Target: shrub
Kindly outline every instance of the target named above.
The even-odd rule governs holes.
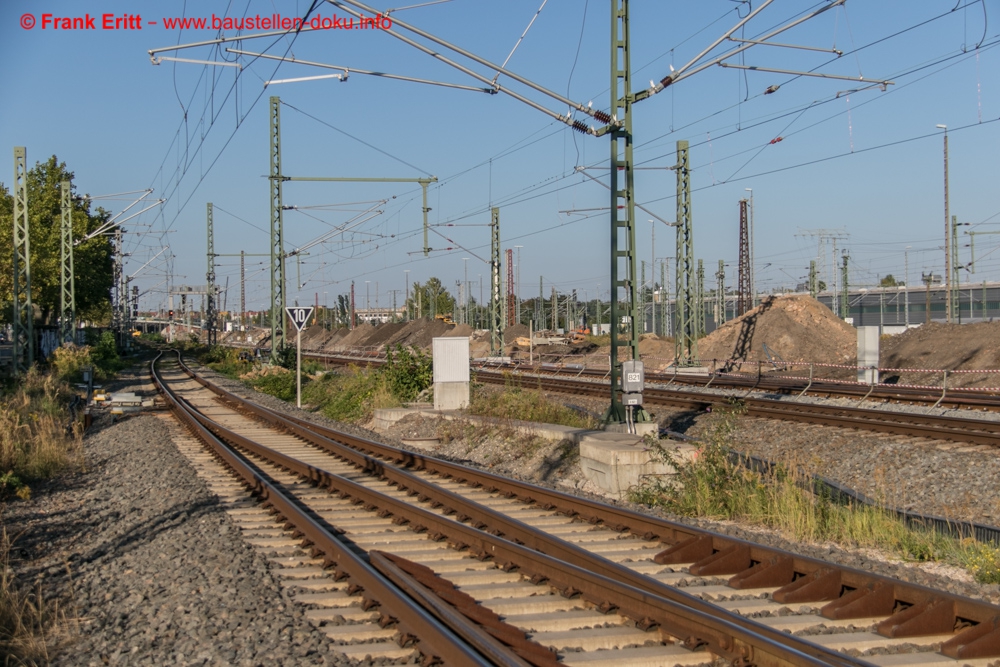
[[[431,357],[421,350],[414,348],[406,348],[398,344],[394,353],[391,349],[386,351],[386,363],[379,369],[379,373],[384,377],[389,389],[396,398],[401,401],[410,401],[415,399],[421,392],[430,387],[433,381],[432,362]]]
[[[296,374],[280,367],[272,367],[268,370],[258,373],[254,372],[244,376],[244,380],[254,388],[261,392],[269,394],[285,401],[296,400]]]
[[[342,375],[327,374],[319,381],[311,383],[303,389],[303,400],[313,405],[318,405],[325,416],[340,421],[356,423],[364,423],[371,419],[374,409],[399,407],[402,403],[389,387],[385,377],[376,370],[359,368],[351,365]]]
[[[66,344],[55,349],[49,357],[49,361],[52,369],[59,379],[69,382],[81,382],[83,378],[83,368],[94,365],[90,352],[91,348],[86,346],[78,346],[71,344]]]
[[[1000,547],[991,545],[972,542],[967,544],[969,550],[966,562],[967,567],[977,581],[984,584],[1000,584]]]

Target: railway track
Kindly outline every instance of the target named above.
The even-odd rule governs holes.
[[[647,375],[647,388],[643,395],[647,405],[661,405],[688,410],[701,411],[712,406],[729,404],[734,399],[746,408],[749,416],[873,431],[891,434],[993,446],[1000,446],[1000,421],[954,416],[925,414],[864,407],[862,401],[850,406],[817,404],[751,396],[754,390],[765,388],[752,382],[709,382],[703,375],[700,379],[701,389],[709,385],[715,389],[740,388],[739,392],[730,394],[692,389],[671,388],[672,375]],[[477,381],[494,384],[506,384],[512,372],[538,388],[562,393],[605,397],[610,392],[606,377],[599,372],[585,369],[546,368],[542,365],[537,367],[515,367],[499,369],[480,367],[476,372]],[[963,396],[954,399],[951,404],[956,408],[988,410],[1000,409],[1000,397],[980,396]],[[934,404],[942,397],[925,394],[918,395],[911,392],[906,394],[882,395],[882,403]],[[382,361],[376,358],[362,359],[321,355],[310,358],[341,364],[352,363],[378,364]],[[830,385],[818,392],[829,397],[856,396],[858,388]],[[770,391],[787,394],[801,393],[802,386],[776,385]],[[689,377],[686,382],[695,382]]]
[[[713,373],[708,374],[657,372],[647,372],[646,377],[647,383],[738,390],[787,395],[806,395],[825,398],[843,398],[871,404],[890,404],[932,406],[954,409],[986,411],[1000,411],[1000,394],[958,388],[946,389],[931,387],[924,389],[906,386],[878,385],[873,387],[869,385],[804,379],[764,373],[757,374]],[[519,364],[481,364],[480,369],[574,378],[607,379],[607,371],[571,364],[551,364],[547,363]],[[338,355],[307,352],[302,357],[321,362],[339,364],[379,365],[385,360],[375,355]]]
[[[311,606],[310,616],[353,655],[396,655],[408,649],[449,664],[692,665],[722,660],[735,665],[986,665],[1000,656],[1000,608],[804,558],[499,477],[340,433],[250,404],[177,365],[153,376],[177,415],[237,474],[282,524],[267,530],[256,515],[248,520],[267,546],[285,550],[278,556],[308,569],[302,576],[289,573],[287,580],[307,584],[296,596]],[[925,649],[905,656],[881,655],[906,645]],[[856,659],[843,651],[873,654]]]
[[[701,411],[713,406],[730,404],[735,399],[745,408],[748,416],[858,429],[915,437],[938,439],[1000,447],[1000,421],[851,407],[798,402],[752,397],[742,394],[738,396],[652,386],[648,385],[643,395],[647,405],[665,405],[686,410]],[[608,383],[581,379],[540,376],[525,376],[525,381],[538,388],[549,391],[588,396],[608,396]],[[500,372],[481,370],[476,373],[477,381],[494,384],[506,384],[510,379]]]

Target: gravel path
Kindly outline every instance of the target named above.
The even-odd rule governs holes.
[[[71,618],[68,629],[77,631],[53,658],[52,665],[341,665],[355,664],[337,656],[330,641],[307,622],[303,609],[286,598],[270,573],[266,559],[242,540],[239,531],[170,441],[162,420],[145,414],[112,425],[106,416],[97,422],[85,439],[85,467],[36,489],[31,502],[14,502],[6,508],[4,522],[9,533],[19,535],[11,555],[23,582],[38,579],[50,598],[61,598],[63,611]],[[112,389],[143,390],[134,376]]]

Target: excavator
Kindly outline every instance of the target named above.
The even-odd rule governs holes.
[[[450,313],[448,314],[436,314],[434,318],[446,324],[454,325],[455,323]]]

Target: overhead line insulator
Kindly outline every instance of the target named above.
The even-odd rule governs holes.
[[[607,124],[611,123],[612,119],[609,113],[598,110],[594,112],[594,118],[598,121],[602,123]]]
[[[582,133],[587,134],[589,133],[589,127],[583,122],[578,120],[574,120],[572,124],[572,128]]]

